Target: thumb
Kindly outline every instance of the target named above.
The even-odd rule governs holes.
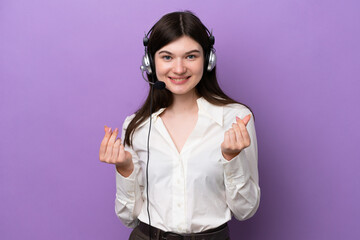
[[[106,125],[104,125],[104,128],[105,134],[111,133],[111,128]]]
[[[245,116],[243,120],[244,124],[247,125],[251,118],[251,114],[250,114],[246,116]]]

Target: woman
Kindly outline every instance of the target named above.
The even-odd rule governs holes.
[[[226,223],[234,216],[239,220],[244,220],[252,216],[258,208],[260,196],[260,189],[258,183],[257,156],[257,146],[254,123],[254,119],[249,108],[229,98],[219,87],[216,76],[215,53],[213,49],[214,37],[194,14],[187,11],[166,14],[152,27],[149,39],[144,38],[145,51],[148,56],[144,58],[142,68],[146,70],[150,85],[149,95],[141,108],[134,114],[125,119],[122,130],[122,140],[117,138],[119,130],[105,127],[105,134],[100,149],[100,161],[116,165],[116,183],[117,187],[115,205],[116,214],[126,226],[135,228],[129,239],[146,239],[151,235],[152,239],[212,239],[221,240],[230,239]],[[165,83],[166,89],[153,89],[153,84],[161,82]]]

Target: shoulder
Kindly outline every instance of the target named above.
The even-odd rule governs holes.
[[[123,128],[124,130],[127,129],[128,126],[135,116],[135,113],[126,117],[123,123]]]
[[[225,126],[232,123],[232,121],[235,121],[236,117],[243,118],[247,115],[251,114],[252,115],[253,115],[251,111],[248,107],[243,104],[237,103],[233,103],[221,105],[214,104],[210,102],[203,98],[199,98],[198,102],[199,104],[200,110],[207,114],[211,117],[217,122],[220,123],[224,123]]]
[[[139,119],[139,116],[136,115],[136,113],[133,114],[126,117],[123,124],[123,128],[126,130],[131,122],[133,121],[136,116],[135,122],[136,121],[141,121],[140,124],[135,124],[136,125],[136,129],[134,130],[138,130],[144,126],[148,124],[149,120],[149,117],[145,118],[142,118],[142,120]],[[154,119],[164,110],[162,109],[161,109],[156,112],[152,114],[152,119],[154,122]],[[132,122],[132,126],[134,126],[134,122],[133,124]]]
[[[238,116],[238,117],[242,118],[249,114],[253,115],[249,108],[242,104],[238,103],[231,103],[233,104],[228,104],[223,106],[224,112],[223,110],[224,116]]]
[[[250,121],[248,125],[249,126],[254,124],[254,119],[253,114],[248,107],[242,104],[238,103],[231,103],[233,104],[228,104],[224,106],[223,115],[223,120],[225,128],[230,128],[232,124],[236,122],[236,117],[238,117],[242,119],[246,116],[250,114],[252,115],[250,119]]]

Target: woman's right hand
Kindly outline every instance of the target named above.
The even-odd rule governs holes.
[[[125,150],[120,138],[116,138],[119,132],[118,127],[112,132],[111,128],[105,126],[105,135],[102,141],[100,146],[99,157],[100,161],[103,162],[115,165],[118,172],[125,177],[128,177],[132,172],[134,168],[132,157],[131,153]]]

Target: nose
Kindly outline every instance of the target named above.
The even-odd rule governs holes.
[[[181,75],[185,73],[186,71],[186,67],[183,61],[183,59],[177,59],[174,63],[173,72],[176,74]]]

